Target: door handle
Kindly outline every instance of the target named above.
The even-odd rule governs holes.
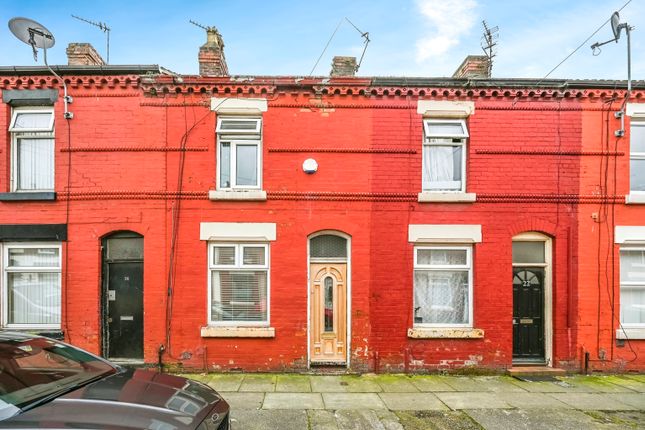
[[[515,318],[513,318],[513,325],[517,325],[517,319]]]

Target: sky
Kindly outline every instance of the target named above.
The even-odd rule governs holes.
[[[70,42],[90,42],[103,57],[107,57],[106,34],[96,27],[73,18],[72,14],[93,21],[106,23],[110,28],[110,64],[158,64],[179,74],[198,74],[197,52],[205,40],[205,30],[188,23],[191,19],[205,26],[216,26],[223,36],[228,67],[231,75],[277,75],[304,76],[329,74],[332,57],[338,55],[360,57],[364,47],[362,35],[345,18],[349,19],[361,32],[369,32],[370,41],[357,76],[443,77],[451,75],[467,55],[481,55],[482,21],[499,29],[492,77],[505,78],[543,78],[629,0],[348,0],[202,0],[176,1],[98,0],[90,1],[0,0],[0,56],[0,66],[28,65],[42,64],[42,51],[36,64],[29,46],[17,40],[8,29],[7,22],[14,17],[27,17],[44,25],[55,37],[56,43],[48,52],[49,64],[66,64],[65,49]],[[603,46],[600,55],[593,56],[590,44],[613,39],[611,27],[608,23],[552,74],[550,78],[615,80],[627,78],[627,39],[624,31],[619,42]],[[645,0],[632,0],[620,13],[621,20],[636,28],[631,33],[632,79],[645,79]],[[315,64],[336,28],[336,32],[315,69]]]

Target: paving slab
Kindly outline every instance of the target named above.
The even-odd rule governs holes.
[[[645,374],[625,374],[623,376],[637,381],[643,383],[645,383]]]
[[[378,375],[373,378],[373,381],[377,383],[381,388],[383,392],[388,392],[411,393],[417,392],[421,391],[411,382],[415,379],[404,375]]]
[[[383,401],[389,410],[446,410],[448,409],[438,398],[435,394],[431,393],[380,393],[379,396]]]
[[[639,382],[638,380],[622,375],[612,375],[610,378],[611,383],[621,386],[640,393],[645,393],[645,382]]]
[[[381,392],[381,388],[375,381],[357,376],[347,376],[311,376],[310,378],[311,388],[313,392],[343,392],[366,393]]]
[[[246,374],[239,388],[239,392],[273,392],[275,388],[277,376],[275,375],[252,375]]]
[[[324,409],[324,405],[322,397],[320,393],[266,393],[262,407],[264,409]]]
[[[414,430],[482,430],[482,427],[475,422],[466,414],[461,411],[397,411],[396,414],[405,429]]]
[[[558,400],[555,398],[544,393],[530,393],[526,392],[522,393],[513,393],[505,392],[503,393],[497,393],[497,398],[504,401],[515,408],[524,409],[571,409],[571,406]]]
[[[435,393],[437,397],[450,408],[454,410],[467,409],[509,408],[511,407],[508,403],[498,398],[497,393],[488,393],[474,392],[470,393],[464,392],[444,392],[442,393]]]
[[[339,429],[366,430],[404,430],[395,415],[388,411],[379,411],[380,415],[377,411],[371,410],[337,410],[335,415]]]
[[[233,430],[273,430],[277,429],[286,430],[302,430],[308,428],[308,421],[306,411],[302,410],[282,410],[278,411],[274,410],[248,410],[240,409],[231,411],[232,427]]]
[[[526,390],[515,384],[513,382],[516,378],[505,376],[484,376],[480,377],[472,377],[471,380],[475,382],[483,385],[486,389],[486,391],[497,392],[501,393],[508,392],[517,392],[519,393],[526,392]]]
[[[635,408],[645,411],[645,393],[611,393],[606,395],[607,398],[621,402],[634,407]]]
[[[575,388],[571,385],[561,381],[553,382],[537,382],[516,380],[514,381],[508,381],[511,383],[518,386],[523,389],[529,392],[552,393],[558,393],[577,392],[581,390],[579,388]]]
[[[580,411],[555,409],[541,410],[537,409],[531,410],[525,410],[481,409],[476,410],[465,410],[467,414],[486,430],[506,430],[510,429],[519,430],[553,430],[590,429],[609,428],[602,425],[591,417]]]
[[[278,375],[277,377],[275,389],[276,392],[287,392],[291,393],[300,392],[311,392],[311,387],[310,380],[309,376],[303,375]]]
[[[349,409],[384,409],[387,407],[376,393],[322,393],[325,408],[334,410]]]
[[[308,410],[307,413],[310,430],[340,430],[337,424],[336,417],[334,411],[326,410]]]
[[[549,395],[580,410],[633,410],[637,408],[610,397],[608,394],[596,393],[550,393]]]
[[[417,376],[412,379],[411,382],[416,388],[423,392],[445,392],[456,391],[452,386],[448,385],[446,381],[449,378],[447,377],[432,375],[422,376]]]
[[[490,391],[487,383],[470,377],[460,376],[454,376],[452,377],[445,377],[445,383],[455,389],[455,391],[464,392],[483,392]]]
[[[264,400],[265,393],[256,393],[224,392],[220,392],[223,398],[230,404],[231,410],[240,409],[261,409]]]
[[[599,376],[594,375],[590,376],[572,376],[564,378],[561,378],[562,381],[572,385],[581,391],[585,389],[589,392],[616,393],[625,392],[634,392],[631,389],[612,382],[612,377],[610,376],[599,375]]]
[[[244,375],[238,374],[213,374],[206,383],[215,390],[229,392],[238,390],[244,378]]]

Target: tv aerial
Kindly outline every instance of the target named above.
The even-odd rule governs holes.
[[[77,16],[72,14],[71,16],[76,19],[87,23],[98,28],[106,34],[106,38],[107,52],[106,54],[107,58],[106,63],[109,64],[110,52],[110,34],[111,28],[105,23],[101,22],[97,22]]]
[[[484,33],[481,40],[481,47],[485,54],[488,59],[487,76],[490,77],[492,73],[493,59],[497,54],[496,46],[499,35],[498,34],[499,29],[498,26],[492,27],[488,27],[488,26],[485,20],[482,23],[484,29]]]
[[[614,38],[604,42],[597,42],[590,46],[595,57],[601,53],[600,46],[602,46],[614,42],[618,43],[623,29],[625,30],[627,37],[627,91],[623,105],[620,111],[616,112],[614,116],[621,119],[621,129],[615,131],[614,133],[616,137],[620,137],[624,136],[625,130],[624,120],[625,112],[625,104],[631,93],[631,89],[632,85],[631,80],[631,43],[630,32],[635,28],[626,23],[620,23],[620,19],[619,12],[617,11],[612,14],[610,19],[612,31],[614,36]]]
[[[359,69],[365,54],[368,45],[371,40],[369,37],[369,32],[363,32],[351,21],[346,17],[340,20],[334,31],[331,36],[324,48],[318,59],[315,63],[308,76],[312,76],[315,69],[322,58],[341,25],[346,21],[359,32],[363,40],[364,47],[359,60],[355,68],[356,73]]]
[[[31,19],[20,17],[15,17],[10,20],[8,24],[10,31],[21,41],[31,46],[33,53],[34,59],[37,63],[37,57],[38,49],[43,49],[43,56],[45,65],[50,72],[62,83],[64,90],[64,119],[73,119],[73,113],[68,111],[68,103],[73,102],[72,97],[67,95],[67,87],[65,81],[51,68],[47,62],[47,49],[53,47],[55,43],[54,37],[50,31],[41,24]]]

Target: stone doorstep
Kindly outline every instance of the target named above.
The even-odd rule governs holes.
[[[544,366],[514,366],[506,370],[506,374],[513,376],[566,376],[566,371],[563,369]]]

